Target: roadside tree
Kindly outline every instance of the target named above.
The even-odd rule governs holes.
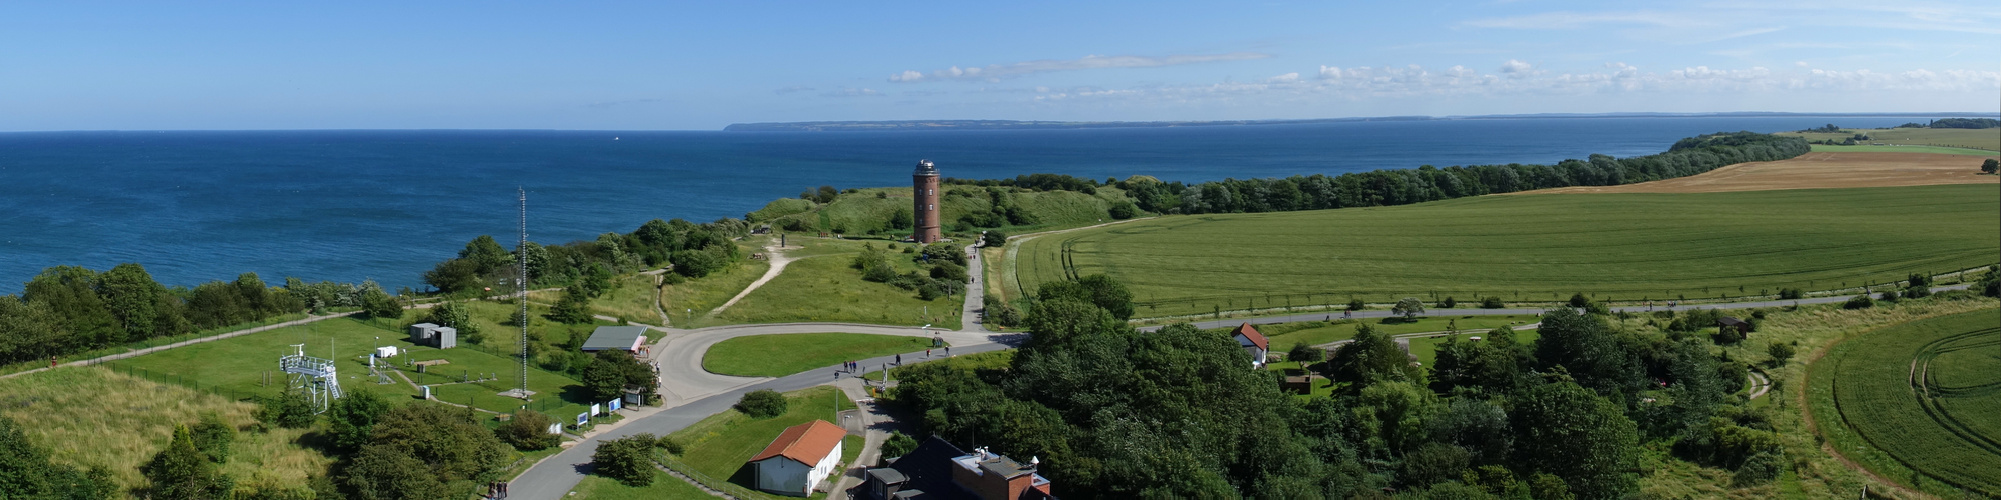
[[[1396,314],[1403,316],[1406,321],[1416,321],[1416,316],[1425,312],[1425,308],[1423,303],[1420,299],[1413,297],[1406,297],[1399,300],[1393,307],[1392,311]]]

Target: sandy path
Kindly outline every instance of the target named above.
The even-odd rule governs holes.
[[[770,265],[765,274],[723,304],[711,310],[708,314],[713,315],[723,311],[778,276],[789,263],[795,259],[783,252],[783,247],[775,250],[771,247],[766,247],[766,251]]]

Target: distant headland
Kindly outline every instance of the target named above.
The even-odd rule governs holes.
[[[1644,117],[1746,117],[1769,116],[1900,116],[1987,117],[1992,113],[1962,112],[1924,113],[1798,113],[1776,112],[1670,113],[1650,113],[1633,112],[1584,114],[1574,113],[1514,114],[1463,116],[1400,116],[1297,119],[1189,121],[1099,121],[937,120],[841,121],[771,122],[730,124],[723,131],[747,132],[884,131],[939,130],[1079,129],[1110,128],[1150,128],[1330,123],[1345,122],[1506,119],[1536,118],[1541,119]]]

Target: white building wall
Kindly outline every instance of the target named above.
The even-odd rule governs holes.
[[[827,456],[822,458],[820,462],[809,472],[807,484],[809,488],[818,484],[834,473],[839,460],[843,453],[844,443],[836,443],[836,445]]]
[[[758,489],[770,492],[799,496],[807,496],[808,476],[811,471],[803,464],[782,456],[776,456],[757,463],[759,471],[757,482]]]

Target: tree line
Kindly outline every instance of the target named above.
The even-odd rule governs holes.
[[[1091,276],[1043,285],[1030,304],[1025,323],[1034,334],[1005,368],[983,369],[937,362],[906,367],[889,398],[920,417],[922,430],[966,447],[985,446],[1013,457],[1035,456],[1065,498],[1373,498],[1391,490],[1424,498],[1615,498],[1637,494],[1644,443],[1689,462],[1727,469],[1742,483],[1770,482],[1786,465],[1766,409],[1753,409],[1731,396],[1745,385],[1746,362],[1711,353],[1710,338],[1691,332],[1627,327],[1609,322],[1603,307],[1553,310],[1542,319],[1540,340],[1522,342],[1506,329],[1482,333],[1483,341],[1451,339],[1438,346],[1436,364],[1421,367],[1391,336],[1363,325],[1352,342],[1327,354],[1299,345],[1290,356],[1333,382],[1332,395],[1299,398],[1281,391],[1279,373],[1250,369],[1249,356],[1230,336],[1179,324],[1144,334],[1129,327],[1131,293],[1111,278]]]
[[[288,277],[284,286],[269,286],[255,273],[243,273],[232,281],[212,281],[192,287],[168,287],[154,280],[141,264],[124,263],[102,272],[78,266],[49,267],[26,283],[22,294],[0,296],[0,364],[45,360],[129,343],[266,320],[279,315],[386,303],[400,315],[400,305],[372,280],[357,284],[324,282],[312,283]]]
[[[1895,128],[1947,128],[1970,129],[1984,129],[2001,127],[2001,120],[1986,118],[1945,118],[1932,120],[1925,124],[1911,122],[1900,125]]]
[[[592,240],[545,246],[531,241],[516,251],[509,251],[489,235],[482,235],[471,241],[453,258],[440,262],[422,276],[424,282],[444,294],[483,294],[490,289],[498,294],[514,291],[517,258],[525,254],[525,265],[532,287],[553,287],[581,284],[598,288],[599,294],[613,276],[671,264],[676,274],[689,278],[700,278],[736,262],[741,256],[732,240],[750,234],[750,224],[742,219],[724,218],[710,223],[696,224],[681,219],[648,221],[630,233],[607,232]]]

